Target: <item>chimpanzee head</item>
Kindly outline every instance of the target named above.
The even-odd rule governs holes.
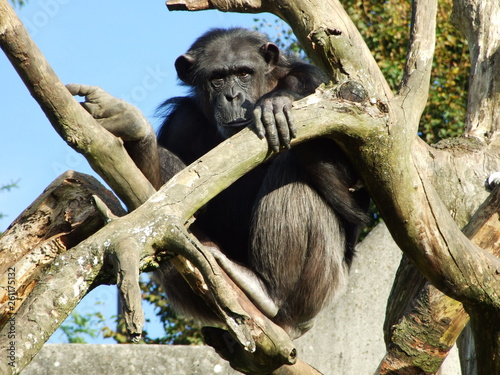
[[[185,83],[193,88],[193,94],[205,115],[224,137],[229,137],[244,127],[252,123],[254,106],[258,99],[275,88],[277,83],[276,71],[280,70],[279,65],[282,60],[279,49],[276,45],[269,42],[264,36],[259,33],[243,29],[213,29],[202,36],[193,44],[186,54],[182,55],[176,60],[175,65],[179,78]]]

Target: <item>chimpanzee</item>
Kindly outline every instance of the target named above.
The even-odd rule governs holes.
[[[354,248],[359,230],[365,219],[367,196],[355,187],[357,179],[348,161],[334,142],[328,139],[312,140],[290,149],[290,140],[295,135],[291,112],[292,101],[313,93],[319,85],[327,80],[324,74],[312,65],[284,56],[276,45],[257,32],[239,28],[229,29],[213,29],[197,39],[188,51],[175,61],[178,76],[191,90],[188,96],[166,100],[162,107],[167,112],[156,141],[152,129],[135,110],[95,87],[78,85],[67,85],[73,95],[86,95],[86,109],[109,130],[123,139],[130,154],[146,176],[158,187],[177,172],[244,127],[253,127],[260,138],[265,137],[277,155],[241,178],[207,204],[197,215],[193,228],[212,244],[211,248],[218,262],[261,309],[293,337],[297,337],[310,328],[312,320],[328,299],[344,284],[354,253]],[[199,297],[195,295],[173,267],[167,266],[159,272],[170,301],[180,311],[206,322],[216,320],[215,316]]]

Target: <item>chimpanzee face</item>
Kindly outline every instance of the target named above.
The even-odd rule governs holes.
[[[224,137],[229,137],[253,122],[253,110],[256,102],[262,96],[275,88],[276,80],[271,74],[279,57],[279,48],[272,43],[256,46],[244,40],[239,41],[233,40],[225,45],[213,43],[195,57],[188,53],[179,57],[176,61],[176,66],[179,77],[186,83],[194,87],[195,95],[205,115]]]

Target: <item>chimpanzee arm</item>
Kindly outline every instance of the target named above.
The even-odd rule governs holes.
[[[142,172],[157,190],[164,181],[162,177],[162,172],[160,166],[160,157],[157,145],[155,132],[149,123],[138,108],[124,101],[112,96],[97,86],[92,86],[76,84],[69,84],[65,87],[70,91],[72,95],[84,96],[85,100],[82,105],[97,121],[97,122],[114,135],[121,138],[130,156]]]

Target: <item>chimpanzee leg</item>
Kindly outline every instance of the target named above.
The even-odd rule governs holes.
[[[312,320],[324,305],[330,295],[336,291],[345,283],[348,267],[344,259],[345,241],[341,222],[333,210],[317,192],[307,182],[302,170],[297,167],[297,161],[292,153],[287,153],[278,156],[271,166],[261,187],[260,196],[255,206],[251,242],[250,266],[267,284],[267,288],[271,293],[271,297],[281,309],[273,320],[285,329],[292,337],[297,337],[310,328]]]

